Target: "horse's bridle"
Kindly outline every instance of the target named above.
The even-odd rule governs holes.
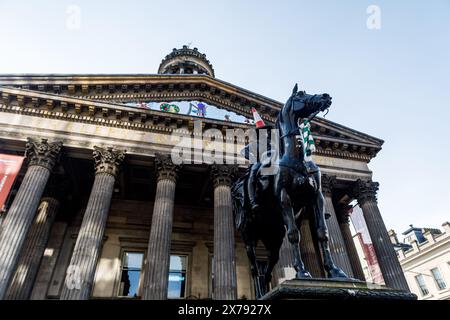
[[[281,136],[280,135],[280,139],[293,135],[297,135],[300,134],[300,123],[301,118],[298,118],[297,123],[297,128],[291,130],[287,133]],[[323,110],[319,110],[310,115],[306,120],[309,122],[310,121],[319,113]],[[291,105],[291,109],[293,106],[293,104],[294,102],[292,98]],[[329,110],[328,107],[327,109]]]

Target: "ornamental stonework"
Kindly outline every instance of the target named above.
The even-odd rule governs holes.
[[[211,173],[213,181],[214,187],[217,187],[222,185],[227,186],[231,186],[235,179],[238,171],[237,166],[233,165],[219,165],[215,164],[211,166]]]
[[[350,216],[352,212],[353,206],[346,204],[348,205],[341,205],[337,206],[336,210],[338,221],[341,224],[349,224],[350,222]]]
[[[157,174],[157,181],[163,180],[165,179],[170,180],[176,182],[176,181],[178,177],[178,173],[181,168],[181,165],[175,165],[172,161],[171,156],[168,154],[156,154],[155,161],[156,170]]]
[[[333,188],[336,183],[336,176],[322,175],[321,180],[322,191],[325,196],[331,196]]]
[[[95,168],[95,174],[103,173],[107,173],[112,175],[116,177],[119,171],[121,165],[125,157],[125,151],[115,149],[112,147],[105,148],[94,146],[93,156]]]
[[[355,183],[353,190],[354,196],[357,200],[360,205],[362,205],[367,201],[372,201],[376,202],[377,200],[377,192],[379,188],[379,184],[378,182],[374,182],[370,180],[364,180],[358,179]]]
[[[46,168],[51,171],[59,159],[62,146],[62,142],[57,142],[49,143],[47,139],[41,139],[39,142],[31,138],[29,138],[26,144],[25,155],[29,163],[29,166],[41,166]]]

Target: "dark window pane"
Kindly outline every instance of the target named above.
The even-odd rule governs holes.
[[[120,296],[125,296],[134,297],[138,295],[139,282],[140,276],[141,271],[135,271],[123,270],[122,272],[121,287],[122,293],[121,291]]]

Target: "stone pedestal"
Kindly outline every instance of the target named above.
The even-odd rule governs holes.
[[[0,236],[0,299],[4,299],[10,282],[14,274],[26,236],[31,226],[42,195],[51,172],[59,156],[62,145],[60,142],[52,143],[48,143],[45,138],[38,142],[29,139],[26,145],[26,157],[29,162],[29,166],[20,187],[8,212],[3,222],[3,227]]]
[[[25,300],[29,299],[39,267],[48,239],[51,227],[59,207],[59,202],[56,198],[46,197],[41,199],[37,214],[24,245],[16,271],[7,293],[6,299],[13,300]]]
[[[265,295],[261,300],[347,300],[366,300],[370,301],[409,300],[416,300],[418,296],[406,291],[392,289],[387,287],[355,280],[319,279],[297,279],[285,281]]]
[[[170,155],[157,155],[155,161],[157,173],[157,187],[154,204],[147,256],[147,264],[143,290],[143,298],[147,300],[160,300],[167,299],[168,293],[168,278],[170,263],[170,251],[172,231],[174,202],[177,174],[179,167],[174,165],[171,160]]]
[[[384,223],[380,212],[377,205],[376,194],[379,184],[375,182],[369,181],[358,180],[355,186],[355,194],[361,207],[371,240],[374,247],[378,262],[384,279],[387,286],[396,289],[409,291],[409,289],[401,267]]]
[[[212,165],[212,173],[214,184],[214,268],[213,299],[220,300],[234,300],[237,296],[236,268],[235,255],[235,242],[231,190],[232,177],[234,174],[235,168],[231,166],[219,165]]]
[[[109,148],[105,149],[96,147],[93,153],[96,174],[93,186],[77,239],[73,253],[67,272],[61,295],[61,300],[85,300],[90,298],[98,259],[101,250],[104,233],[112,196],[116,176],[120,165],[124,158],[124,152]]]

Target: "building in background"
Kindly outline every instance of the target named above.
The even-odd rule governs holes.
[[[403,232],[404,238],[403,242],[399,241],[395,232],[391,229],[389,232],[391,239],[396,251],[410,289],[414,293],[422,300],[450,300],[450,223],[446,221],[443,225],[443,231],[431,228],[418,228],[411,225],[409,229]]]

